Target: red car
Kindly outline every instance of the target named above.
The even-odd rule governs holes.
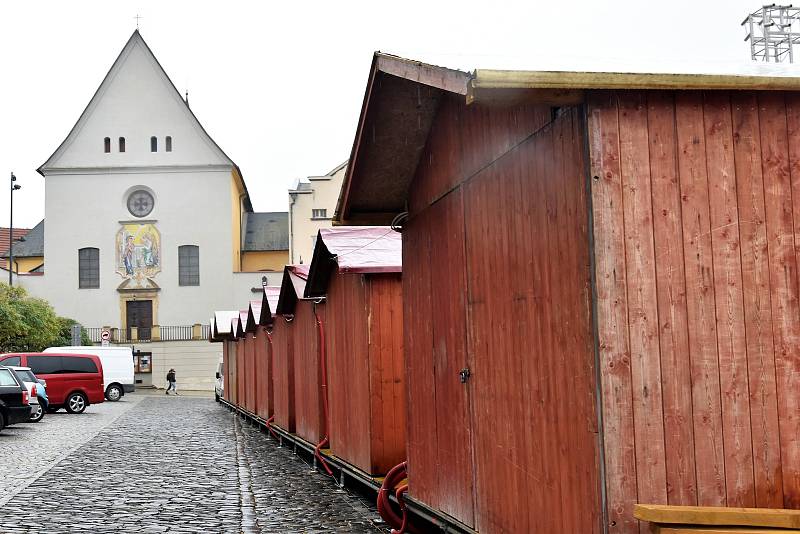
[[[89,354],[29,353],[11,353],[0,355],[0,365],[29,367],[37,377],[45,380],[49,404],[48,411],[55,411],[63,407],[70,413],[82,413],[88,405],[104,402],[103,374],[102,364],[98,356]]]

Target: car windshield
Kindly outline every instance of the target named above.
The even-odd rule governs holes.
[[[21,370],[17,371],[18,376],[24,381],[27,382],[37,382],[37,380],[34,374],[29,370]]]

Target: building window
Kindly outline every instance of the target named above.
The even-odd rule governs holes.
[[[327,218],[327,209],[312,209],[312,219],[322,219]]]
[[[153,136],[150,139],[150,146],[151,152],[157,152],[158,148],[157,137]]]
[[[127,205],[129,212],[136,217],[144,217],[150,214],[154,207],[154,199],[151,193],[143,189],[139,189],[134,191],[128,196]]]
[[[79,288],[100,288],[99,277],[99,248],[83,248],[78,250],[79,268]]]
[[[104,152],[106,153],[110,153],[111,151],[111,142],[110,137],[105,137],[104,140]]]
[[[199,271],[199,247],[194,245],[183,245],[178,248],[179,256],[178,260],[179,272],[179,286],[200,286]]]
[[[168,135],[165,139],[165,148],[166,152],[172,152],[172,137]]]
[[[126,142],[124,137],[119,137],[119,152],[124,153],[126,150]]]

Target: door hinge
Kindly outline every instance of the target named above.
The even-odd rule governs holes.
[[[459,379],[462,384],[466,383],[470,377],[471,376],[471,372],[469,368],[463,368],[459,373]]]

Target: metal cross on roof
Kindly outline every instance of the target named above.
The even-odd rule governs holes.
[[[138,31],[139,27],[139,20],[144,17],[139,16],[138,14],[134,17],[136,21],[136,28]]]

